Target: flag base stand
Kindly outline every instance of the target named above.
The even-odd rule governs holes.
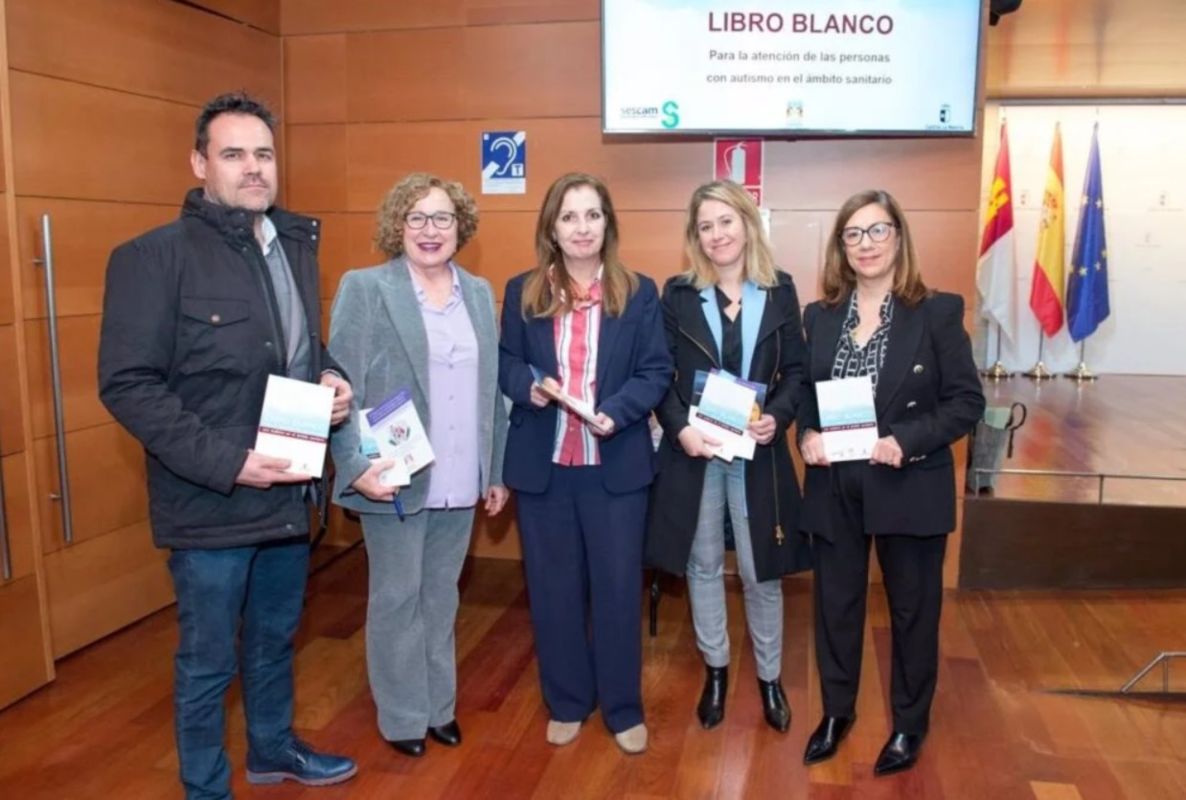
[[[998,360],[990,367],[981,371],[981,375],[985,378],[994,381],[998,381],[1012,378],[1013,374],[1004,366],[1002,362]]]
[[[1024,373],[1024,376],[1039,381],[1056,378],[1056,374],[1051,371],[1044,363],[1043,361],[1039,360],[1032,369]]]
[[[1085,362],[1080,361],[1076,368],[1070,372],[1066,373],[1066,377],[1081,383],[1088,381],[1093,381],[1098,379],[1097,375],[1090,371]]]

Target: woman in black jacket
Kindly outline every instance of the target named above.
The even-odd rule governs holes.
[[[822,299],[809,305],[803,316],[809,357],[798,419],[800,446],[806,468],[802,528],[811,536],[815,563],[815,641],[825,715],[808,742],[804,760],[808,765],[831,757],[853,723],[861,664],[870,544],[876,547],[890,607],[892,646],[891,700],[894,728],[874,767],[877,775],[908,769],[916,762],[927,728],[937,675],[939,624],[946,534],[955,527],[955,484],[951,444],[968,433],[983,413],[985,401],[963,322],[963,300],[958,295],[929,291],[922,282],[908,225],[897,202],[884,191],[870,190],[851,196],[840,209],[827,244]],[[830,380],[868,376],[873,385],[878,437],[867,460],[829,462],[822,433],[815,385]]]
[[[697,711],[702,726],[710,729],[723,719],[730,649],[726,628],[723,570],[725,550],[724,525],[726,506],[732,526],[765,719],[776,730],[787,731],[791,716],[780,681],[783,618],[780,576],[809,567],[807,542],[797,535],[800,496],[784,433],[795,418],[804,360],[798,298],[791,277],[777,270],[756,206],[742,187],[730,182],[713,182],[696,189],[689,206],[685,243],[691,269],[667,282],[662,300],[667,340],[676,365],[676,380],[656,412],[665,434],[659,449],[659,473],[652,492],[647,547],[648,562],[670,573],[687,576],[697,644],[706,662],[706,678]],[[695,373],[719,369],[765,386],[765,401],[747,429],[756,442],[753,460],[714,458],[715,443],[687,424]]]

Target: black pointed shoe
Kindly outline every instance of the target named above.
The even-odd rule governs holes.
[[[758,679],[759,688],[765,721],[774,730],[784,733],[789,729],[791,721],[791,712],[783,689],[778,678],[771,681],[765,681]]]
[[[418,739],[396,740],[388,740],[389,745],[398,752],[410,757],[418,758],[423,756],[426,751],[426,745],[424,737]]]
[[[924,735],[894,732],[881,750],[874,767],[874,774],[879,776],[891,774],[909,769],[916,763],[920,753]]]
[[[703,728],[710,729],[719,724],[724,719],[725,704],[728,676],[728,667],[717,667],[706,666],[706,676],[704,685],[697,709],[697,716]]]
[[[428,736],[440,744],[451,747],[461,745],[462,737],[461,729],[455,719],[441,726],[429,726],[427,730]]]
[[[854,718],[824,716],[815,730],[809,738],[804,755],[804,763],[808,765],[817,763],[828,759],[834,756],[839,746],[851,728]]]

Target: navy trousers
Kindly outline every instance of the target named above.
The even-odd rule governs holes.
[[[601,466],[571,467],[555,466],[547,492],[536,494],[519,492],[516,496],[530,606],[543,695],[553,719],[564,722],[583,721],[598,706],[609,730],[620,733],[644,721],[641,696],[641,622],[642,552],[648,491],[612,495],[603,487]]]

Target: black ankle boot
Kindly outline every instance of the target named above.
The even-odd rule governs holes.
[[[854,721],[853,717],[840,717],[824,716],[815,730],[809,738],[804,755],[804,763],[810,765],[826,760],[834,756],[839,745],[847,735]]]
[[[909,734],[898,732],[894,732],[883,747],[875,764],[874,774],[878,776],[891,774],[909,769],[914,766],[919,756],[925,734]]]
[[[697,716],[702,726],[706,729],[713,728],[723,720],[728,677],[728,666],[719,668],[706,666],[706,676],[704,685],[697,709]]]
[[[758,680],[759,689],[765,721],[771,728],[784,733],[789,729],[791,720],[791,711],[787,703],[785,695],[779,679],[769,681]]]

